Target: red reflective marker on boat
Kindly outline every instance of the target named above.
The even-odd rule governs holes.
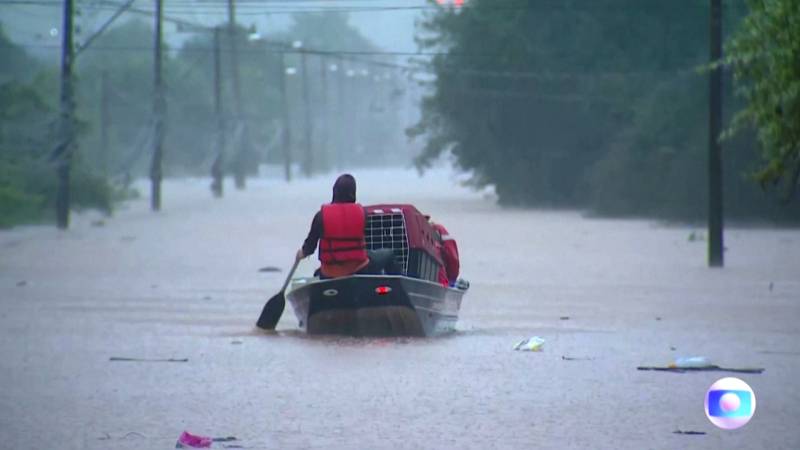
[[[387,286],[380,286],[375,288],[375,292],[380,295],[384,295],[389,293],[390,291],[391,293],[391,287]]]

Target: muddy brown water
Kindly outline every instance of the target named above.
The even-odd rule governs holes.
[[[211,200],[207,180],[174,180],[164,186],[164,211],[150,214],[146,199],[134,201],[102,223],[92,214],[78,215],[70,232],[59,232],[49,227],[24,227],[0,233],[0,449],[170,449],[182,430],[213,436],[236,436],[239,441],[214,444],[257,449],[292,448],[744,448],[800,448],[800,385],[800,233],[796,230],[733,228],[726,233],[727,267],[719,271],[705,268],[705,242],[687,239],[697,226],[586,218],[577,212],[500,209],[488,194],[468,191],[448,171],[436,171],[421,179],[404,171],[356,171],[361,203],[410,201],[446,225],[459,242],[464,276],[471,281],[456,333],[442,338],[363,339],[302,335],[289,306],[274,334],[261,333],[252,326],[265,301],[278,290],[318,205],[329,200],[333,175],[289,184],[254,179],[245,192],[229,190],[223,200]],[[752,386],[758,402],[755,416],[744,429],[719,431],[704,417],[703,400],[707,388],[725,373],[640,373],[638,365],[664,365],[677,356],[705,355],[721,366],[766,367],[762,375],[739,375]],[[513,352],[514,343],[536,334],[547,341],[540,353]],[[113,357],[152,359],[187,358],[189,362],[109,361]],[[282,272],[258,272],[267,265],[282,268]],[[675,434],[677,430],[706,432],[702,435]]]

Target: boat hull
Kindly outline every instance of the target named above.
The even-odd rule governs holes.
[[[315,278],[295,280],[286,296],[294,310],[300,326],[310,334],[335,334],[355,336],[436,336],[454,331],[462,298],[465,291],[446,287],[424,280],[403,276],[373,275],[355,275],[336,279],[320,280]]]

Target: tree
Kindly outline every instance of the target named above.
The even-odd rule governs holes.
[[[616,143],[615,134],[632,126],[634,102],[650,93],[658,84],[701,62],[704,54],[695,38],[704,36],[704,4],[681,0],[678,5],[632,0],[608,0],[565,2],[538,0],[474,0],[459,10],[442,9],[424,22],[419,42],[424,48],[438,52],[430,64],[436,76],[431,94],[424,102],[422,121],[408,133],[427,138],[427,144],[417,163],[423,168],[447,149],[454,154],[460,167],[473,172],[478,183],[493,183],[503,203],[514,204],[568,206],[588,206],[584,183],[592,166]]]
[[[24,49],[13,44],[5,32],[2,23],[0,23],[0,84],[9,81],[20,81],[28,78],[40,68],[36,61],[27,54]]]
[[[101,161],[107,161],[107,173],[112,179],[126,172],[134,176],[146,174],[149,159],[146,155],[150,152],[149,139],[152,134],[152,111],[151,107],[153,59],[151,50],[153,31],[151,25],[141,20],[130,20],[115,25],[104,33],[76,59],[76,74],[77,116],[87,124],[85,132],[80,137],[80,153],[91,170],[101,173]],[[109,148],[101,148],[100,133],[100,123],[102,86],[101,79],[103,72],[106,72],[109,88],[108,108],[113,123],[109,131]]]
[[[56,108],[53,103],[56,98],[56,72],[39,66],[23,49],[7,39],[0,28],[0,106],[0,164],[0,228],[18,224],[48,220],[51,214],[56,192],[55,180],[52,171],[52,152],[55,140]],[[109,212],[111,207],[111,190],[103,179],[88,172],[84,158],[76,158],[71,183],[75,208],[89,207]],[[79,133],[85,132],[85,124],[80,123]]]
[[[748,0],[750,12],[736,33],[726,45],[727,56],[724,62],[733,66],[737,87],[736,92],[746,101],[746,105],[735,117],[726,135],[730,135],[751,125],[756,128],[761,146],[762,164],[754,175],[762,186],[769,184],[785,186],[790,197],[795,192],[800,181],[800,3],[796,0]]]
[[[450,153],[459,167],[471,173],[476,184],[493,186],[502,204],[579,208],[603,215],[656,217],[694,221],[705,216],[706,186],[703,164],[708,136],[707,84],[696,69],[707,62],[709,4],[692,0],[661,2],[634,0],[472,0],[459,9],[441,8],[422,22],[417,38],[421,47],[435,54],[428,65],[434,76],[425,80],[429,87],[420,122],[408,130],[408,135],[425,140],[425,147],[416,162],[422,170],[444,153]],[[752,172],[757,159],[750,149],[755,141],[752,131],[745,131],[725,145],[725,209],[732,219],[800,220],[800,209],[781,208],[773,190],[762,192],[742,174]],[[733,29],[746,14],[745,0],[726,1],[723,29]],[[737,106],[725,92],[726,112]]]

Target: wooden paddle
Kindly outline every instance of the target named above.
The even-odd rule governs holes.
[[[256,323],[256,326],[265,330],[274,330],[285,308],[285,291],[295,271],[299,264],[300,260],[296,260],[287,277],[279,293],[278,293],[268,300],[263,309],[261,314]]]

